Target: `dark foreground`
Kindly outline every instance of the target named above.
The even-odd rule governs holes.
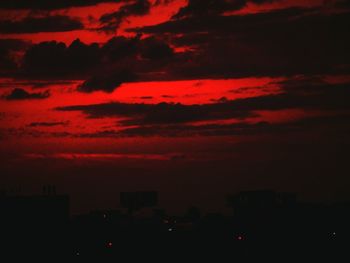
[[[218,214],[209,214],[202,216],[196,207],[189,209],[187,213],[180,217],[167,216],[162,210],[154,210],[152,215],[145,217],[138,216],[133,213],[124,213],[116,210],[95,212],[71,218],[64,216],[65,206],[59,201],[61,197],[51,197],[49,209],[41,204],[38,211],[20,198],[1,198],[1,257],[15,261],[21,259],[26,261],[30,259],[50,261],[58,259],[83,262],[94,260],[100,262],[124,260],[133,261],[152,261],[156,260],[169,261],[220,262],[257,262],[263,260],[278,262],[301,262],[308,261],[349,262],[350,256],[349,243],[350,231],[350,220],[349,205],[345,204],[321,205],[292,202],[261,201],[261,195],[256,201],[245,197],[241,200],[235,198],[231,203],[234,209],[233,216],[225,216]],[[56,200],[54,206],[52,200]]]

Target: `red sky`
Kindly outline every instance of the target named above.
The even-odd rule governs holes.
[[[349,143],[349,107],[350,55],[347,47],[350,42],[347,32],[350,7],[346,1],[304,1],[274,0],[270,1],[196,0],[149,1],[145,0],[113,1],[91,1],[89,5],[79,2],[62,1],[57,4],[40,5],[40,1],[8,1],[0,2],[0,145],[4,171],[1,184],[7,189],[20,184],[31,194],[40,184],[53,183],[76,198],[72,208],[74,212],[114,205],[114,191],[137,190],[157,190],[164,195],[164,205],[181,210],[190,200],[206,209],[223,208],[224,195],[230,192],[247,189],[270,188],[296,192],[305,198],[335,200],[349,197],[343,187],[348,180],[342,176],[348,169],[344,152]]]

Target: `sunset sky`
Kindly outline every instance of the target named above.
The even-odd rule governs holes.
[[[160,195],[160,205],[171,211],[182,211],[190,205],[196,205],[206,211],[225,210],[225,195],[243,190],[270,189],[295,192],[303,199],[313,201],[349,201],[350,91],[350,3],[345,0],[66,0],[51,1],[41,0],[2,0],[0,4],[0,147],[1,163],[0,188],[2,192],[40,193],[43,184],[55,184],[59,193],[68,193],[71,197],[72,213],[85,212],[89,210],[118,207],[118,195],[119,191],[158,190]]]

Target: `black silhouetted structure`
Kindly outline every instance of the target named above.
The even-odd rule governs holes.
[[[233,214],[228,216],[218,213],[202,214],[198,208],[192,206],[181,216],[169,216],[164,209],[154,208],[153,213],[147,217],[138,217],[134,211],[147,207],[155,207],[158,203],[158,192],[125,192],[120,195],[121,209],[93,211],[87,214],[69,217],[69,197],[64,195],[57,195],[53,186],[46,186],[43,190],[44,195],[30,196],[14,196],[2,195],[0,199],[1,219],[1,256],[21,257],[37,259],[43,256],[46,260],[51,259],[76,260],[89,261],[120,260],[125,258],[129,261],[167,260],[163,255],[167,255],[173,260],[183,260],[202,261],[210,259],[215,261],[248,262],[267,260],[280,262],[286,260],[286,255],[293,260],[309,257],[313,260],[328,259],[334,261],[347,255],[350,216],[349,212],[350,204],[335,204],[331,205],[304,203],[298,202],[295,194],[270,191],[248,191],[228,196],[227,202],[233,209]]]
[[[2,215],[1,219],[2,221],[17,222],[21,222],[23,225],[27,222],[35,222],[39,223],[44,222],[61,222],[69,219],[69,197],[64,195],[54,195],[50,196],[44,195],[39,195],[37,196],[7,196],[0,198],[0,207]]]
[[[128,209],[129,213],[131,213],[136,210],[146,207],[152,207],[157,205],[158,201],[158,193],[155,191],[139,191],[137,192],[124,192],[120,193],[120,203],[123,207]]]
[[[228,205],[232,207],[236,216],[248,216],[246,217],[270,215],[280,210],[289,209],[295,206],[297,201],[296,199],[296,195],[292,193],[284,193],[276,192],[272,190],[263,190],[259,191],[245,191],[235,195],[230,195],[227,199]]]

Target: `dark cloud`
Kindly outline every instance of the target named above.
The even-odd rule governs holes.
[[[126,136],[178,136],[182,137],[191,136],[249,136],[272,135],[281,135],[286,134],[314,132],[321,129],[324,135],[329,134],[337,134],[343,136],[347,134],[350,130],[349,122],[350,118],[350,114],[341,114],[343,115],[319,116],[302,118],[302,119],[279,123],[271,123],[264,121],[252,123],[244,122],[240,122],[229,124],[221,124],[191,125],[152,125],[135,127],[129,128],[119,131],[119,135]]]
[[[153,104],[135,104],[119,103],[110,103],[90,105],[86,105],[70,106],[57,108],[57,110],[64,111],[81,111],[88,115],[91,118],[116,117],[123,117],[127,118],[119,123],[127,126],[132,125],[166,124],[183,123],[205,120],[228,119],[233,118],[242,119],[254,116],[254,114],[248,111],[243,111],[237,110],[230,105],[222,103],[218,104],[189,105],[165,103]]]
[[[281,132],[284,130],[284,127],[278,127],[265,122],[261,122],[253,124],[242,122],[232,124],[224,124],[192,125],[182,125],[184,124],[176,125],[148,125],[135,127],[124,129],[120,131],[114,133],[115,136],[124,137],[142,136],[144,137],[153,136],[176,137],[201,136],[221,136],[244,135],[252,135],[263,134],[268,133],[269,134]]]
[[[68,124],[70,122],[33,122],[29,124],[28,127],[49,127],[60,126],[64,126]]]
[[[161,40],[154,37],[150,37],[143,40],[141,45],[140,48],[142,58],[149,59],[167,59],[175,54],[172,48],[165,42]]]
[[[306,90],[307,90],[311,91],[315,89],[318,90],[323,89],[329,87],[327,83],[327,82],[324,81],[322,77],[318,76],[296,76],[298,77],[289,78],[282,81],[273,82],[272,84],[276,84],[280,86],[283,90],[293,92],[302,92]]]
[[[0,3],[0,9],[27,9],[48,10],[61,9],[73,7],[86,6],[95,5],[101,3],[118,3],[124,1],[129,1],[127,0],[63,0],[57,1],[37,0],[2,0]]]
[[[316,10],[311,9],[291,8],[282,9],[266,12],[242,15],[229,15],[225,16],[221,15],[211,16],[204,19],[197,17],[189,17],[182,19],[176,19],[167,21],[156,25],[146,26],[134,29],[129,29],[129,31],[144,32],[144,33],[159,34],[174,33],[183,34],[186,36],[190,33],[204,33],[203,36],[210,34],[227,34],[231,36],[239,33],[239,36],[245,37],[244,33],[248,34],[253,33],[258,29],[264,29],[267,31],[271,30],[270,27],[274,26],[280,28],[289,23],[297,23],[300,21],[305,21],[302,19],[309,19],[310,16],[305,17],[304,15]],[[314,14],[311,18],[319,19],[321,14]],[[282,22],[284,25],[273,25],[277,22]],[[294,18],[294,22],[289,20]],[[260,32],[258,33],[262,34],[265,32]]]
[[[305,9],[291,8],[263,13],[245,15],[217,16],[209,16],[204,19],[197,16],[173,20],[157,25],[140,28],[134,31],[157,35],[167,35],[172,38],[172,43],[182,47],[191,47],[190,58],[184,63],[175,63],[168,68],[169,75],[175,78],[199,78],[210,77],[214,78],[260,76],[277,76],[303,74],[346,74],[350,72],[350,53],[347,47],[350,43],[350,37],[347,33],[350,17],[348,12],[325,14],[316,9]]]
[[[101,46],[95,43],[88,45],[83,43],[78,39],[68,46],[66,44],[54,41],[48,42],[44,42],[34,45],[25,53],[18,76],[33,79],[88,79],[79,87],[78,91],[89,92],[100,90],[110,92],[124,82],[128,82],[138,80],[144,80],[144,78],[138,78],[138,76],[147,75],[152,72],[162,71],[167,65],[177,57],[170,45],[160,38],[152,37],[141,39],[141,35],[129,38],[123,37],[114,37]]]
[[[71,85],[75,83],[74,81],[69,81],[61,80],[63,81],[56,80],[58,81],[36,81],[30,82],[32,81],[24,82],[20,83],[23,85],[27,85],[34,89],[38,89],[45,88],[49,86],[63,86]]]
[[[305,118],[295,121],[280,123],[259,122],[255,123],[240,122],[229,124],[221,124],[191,125],[184,124],[172,125],[146,125],[124,129],[119,131],[100,132],[95,134],[90,134],[91,137],[126,137],[141,136],[145,137],[152,136],[178,137],[199,136],[244,136],[267,135],[275,135],[288,134],[298,132],[316,131],[317,129],[321,129],[325,134],[336,133],[339,135],[346,135],[350,130],[350,114],[342,114],[344,115],[332,116],[321,116]]]
[[[345,139],[350,131],[350,112],[338,114],[320,115],[282,122],[272,123],[266,121],[254,122],[250,122],[240,121],[232,123],[219,123],[194,125],[190,123],[183,122],[177,123],[152,123],[144,125],[130,126],[122,128],[118,127],[114,129],[101,130],[96,132],[88,133],[52,132],[35,131],[26,129],[16,130],[9,131],[14,135],[21,136],[25,135],[36,136],[45,136],[83,138],[111,138],[134,137],[152,137],[156,136],[169,137],[212,136],[279,136],[274,138],[280,138],[284,136],[302,135],[303,140],[307,140],[308,134],[312,136],[314,134],[328,140],[341,140]],[[31,123],[28,127],[52,127],[60,125],[67,125],[69,122],[39,122],[37,123]]]
[[[48,80],[11,80],[11,82],[6,82],[0,83],[0,88],[10,88],[14,86],[22,88],[28,87],[32,89],[39,89],[46,88],[52,86],[59,86],[59,85],[63,86],[67,86],[72,85],[77,83],[77,81],[61,80],[63,81],[57,80],[58,81]]]
[[[58,16],[50,16],[37,18],[29,17],[25,18],[21,20],[4,20],[0,21],[0,33],[9,34],[31,33],[46,32],[62,32],[76,30],[84,28],[83,24],[77,19],[66,16],[56,15]]]
[[[178,13],[173,16],[174,19],[177,19],[187,17],[197,16],[202,17],[207,16],[218,15],[224,12],[232,10],[238,10],[245,6],[246,2],[245,0],[189,0],[187,5],[179,10]]]
[[[116,11],[111,13],[105,14],[100,17],[101,28],[100,26],[99,30],[113,33],[119,27],[121,23],[131,16],[141,16],[145,15],[149,13],[151,8],[151,4],[150,1],[146,0],[136,0],[122,6]]]
[[[24,55],[22,62],[21,70],[19,74],[27,78],[38,79],[59,79],[80,78],[89,74],[97,67],[101,59],[99,46],[95,44],[86,45],[78,39],[71,43],[71,45],[67,46],[63,43],[54,41],[48,42],[43,42],[32,46]]]
[[[284,93],[267,95],[256,97],[240,99],[228,102],[235,108],[239,110],[275,110],[296,108],[333,111],[350,110],[350,106],[348,102],[350,98],[350,83],[338,84],[329,84],[325,83],[319,85],[315,84],[306,86],[302,84],[293,86],[293,89],[288,86],[282,86]]]
[[[43,78],[70,78],[74,77],[79,78],[85,77],[92,74],[106,74],[106,72],[121,71],[124,67],[134,68],[141,71],[148,71],[154,67],[149,64],[155,64],[152,61],[171,58],[174,53],[171,47],[165,42],[159,38],[152,37],[143,39],[138,36],[130,38],[122,37],[114,37],[101,46],[95,43],[88,45],[83,43],[78,39],[68,46],[63,43],[54,41],[48,42],[43,42],[32,46],[24,55],[22,65],[22,74],[26,74],[26,77]]]
[[[141,35],[138,35],[138,36],[130,38],[124,37],[122,36],[114,37],[109,40],[101,47],[103,59],[103,61],[109,64],[113,64],[114,62],[119,61],[127,57],[134,57],[137,55],[139,48],[138,49]]]
[[[350,72],[350,53],[347,47],[350,46],[350,38],[348,33],[349,17],[347,12],[324,14],[316,9],[306,9],[291,8],[287,9],[249,15],[209,16],[204,19],[195,16],[172,20],[158,25],[145,27],[133,30],[142,33],[151,34],[144,39],[140,33],[134,37],[115,37],[103,45],[93,44],[88,45],[76,40],[70,46],[56,42],[46,42],[34,45],[24,55],[19,76],[34,79],[83,79],[88,80],[78,89],[84,91],[105,90],[109,92],[124,81],[135,81],[135,78],[120,76],[120,72],[127,71],[138,77],[137,81],[171,80],[186,79],[252,77],[250,76],[291,76],[301,74],[310,75],[321,74],[346,74]],[[176,47],[184,48],[182,53]]]
[[[27,42],[22,40],[16,39],[0,39],[0,76],[4,76],[13,74],[18,68],[16,61],[17,61],[17,56],[16,54],[21,51],[24,51],[30,44]]]
[[[131,72],[127,70],[123,70],[119,72],[114,72],[101,75],[96,75],[83,82],[82,84],[78,86],[78,91],[89,93],[95,91],[101,90],[107,92],[112,92],[123,83],[125,82],[129,82],[137,80],[137,76]]]
[[[0,39],[0,50],[4,50],[19,51],[23,50],[29,46],[30,44],[30,43],[24,40],[18,39]]]
[[[212,102],[219,103],[224,103],[229,101],[226,97],[222,97],[218,99],[211,99]]]
[[[81,111],[91,118],[118,117],[125,118],[118,123],[126,126],[140,125],[139,129],[145,126],[152,125],[178,124],[195,122],[196,121],[234,119],[243,119],[258,116],[259,111],[275,111],[287,109],[301,109],[315,111],[326,112],[334,114],[338,112],[346,112],[350,110],[350,83],[339,84],[315,83],[312,85],[306,85],[302,80],[298,85],[293,83],[293,88],[286,84],[282,88],[283,92],[276,94],[272,94],[260,96],[233,100],[221,99],[217,102],[212,104],[188,105],[168,103],[148,104],[108,103],[103,104],[70,106],[57,108],[57,110],[64,111]],[[179,129],[174,126],[174,130]]]
[[[40,92],[36,93],[31,93],[26,91],[26,90],[18,88],[16,88],[12,90],[10,94],[6,95],[4,98],[7,100],[18,100],[37,99],[45,99],[49,97],[50,95],[49,91]]]
[[[209,16],[214,16],[222,14],[229,11],[235,11],[241,9],[246,6],[247,3],[250,2],[258,4],[261,4],[269,2],[274,2],[279,0],[189,0],[187,5],[179,10],[173,17],[173,19],[180,19],[186,17],[194,17],[194,16],[203,18]]]
[[[303,134],[317,132],[325,137],[331,137],[337,134],[339,138],[346,137],[350,130],[350,116],[348,112],[344,114],[323,116],[304,117],[298,120],[293,120],[288,122],[274,123],[263,121],[253,123],[249,122],[237,122],[229,124],[219,124],[221,123],[196,125],[184,123],[172,123],[174,124],[164,123],[141,125],[119,129],[100,130],[92,133],[81,133],[77,134],[71,133],[54,133],[50,135],[61,137],[103,138],[140,137],[151,137],[155,136],[170,137],[208,136],[263,136],[268,135],[277,136],[295,134]]]
[[[174,0],[156,0],[154,3],[155,6],[162,5],[166,5],[170,3],[176,1]]]

